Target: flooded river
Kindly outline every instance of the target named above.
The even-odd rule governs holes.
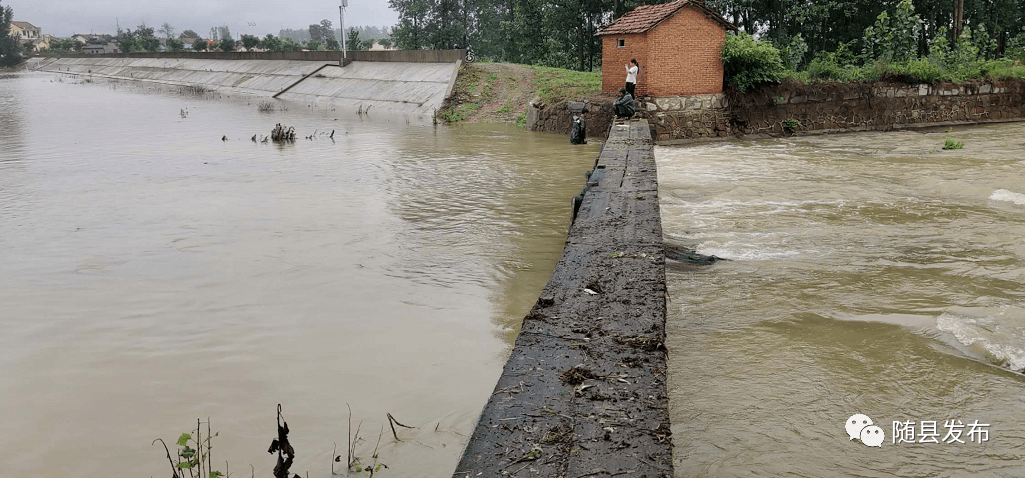
[[[389,412],[414,430],[399,429],[400,443],[386,431],[378,452],[389,476],[445,476],[452,473],[466,437],[493,388],[522,319],[550,275],[564,244],[570,205],[597,153],[597,146],[571,147],[564,136],[533,134],[514,127],[432,127],[429,118],[369,117],[296,103],[269,114],[258,114],[255,101],[215,94],[191,95],[25,72],[0,76],[0,445],[0,476],[170,476],[163,448],[152,439],[174,440],[201,419],[212,419],[214,464],[235,474],[269,476],[275,458],[265,452],[275,434],[275,406],[281,402],[298,457],[292,472],[329,477],[333,442],[344,461],[350,404],[354,428],[363,421],[356,455],[367,463]],[[253,134],[267,135],[276,122],[296,127],[300,140],[288,147],[251,142]]]
[[[1013,372],[1025,367],[1025,123],[927,132],[866,133],[656,148],[665,236],[671,242],[730,260],[701,268],[669,268],[669,380],[676,477],[778,476],[951,477],[1025,477],[1025,378]],[[851,440],[845,425],[854,414],[864,414],[878,426],[882,439]],[[940,151],[947,136],[964,142],[964,150]]]

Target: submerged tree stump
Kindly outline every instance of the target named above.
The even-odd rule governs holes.
[[[278,123],[272,131],[271,134],[271,140],[277,143],[294,142],[296,138],[296,135],[294,127],[285,127]]]

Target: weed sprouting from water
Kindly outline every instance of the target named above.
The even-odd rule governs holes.
[[[946,137],[945,144],[942,149],[946,150],[961,149],[963,148],[963,142],[955,140],[949,137]]]
[[[275,111],[276,107],[275,103],[269,101],[260,102],[257,106],[257,111],[261,113],[269,113]]]

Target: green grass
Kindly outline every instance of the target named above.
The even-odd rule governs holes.
[[[477,103],[466,103],[454,108],[447,108],[439,112],[439,117],[450,123],[455,123],[465,121],[477,113],[481,107],[481,105]]]
[[[518,116],[516,120],[516,125],[519,127],[525,127],[526,123],[526,111],[525,111],[519,115]]]
[[[477,89],[481,79],[480,71],[474,70],[468,70],[466,74],[460,74],[457,79],[456,86],[455,84],[457,90],[465,91],[472,96],[477,94]]]
[[[927,58],[921,58],[898,62],[873,62],[863,66],[847,65],[840,65],[828,58],[817,58],[812,60],[807,69],[802,71],[789,71],[783,76],[806,84],[819,82],[834,81],[846,83],[879,81],[884,78],[910,84],[925,83],[933,83],[945,81],[960,82],[973,79],[996,80],[1011,78],[1025,79],[1025,66],[1018,64],[1014,61],[1005,59],[972,61],[947,68]]]
[[[945,145],[943,147],[944,150],[961,149],[963,148],[963,142],[957,141],[951,138],[947,137],[945,141]]]
[[[507,113],[511,111],[512,111],[512,105],[509,103],[505,103],[501,108],[497,110],[497,113]]]
[[[530,66],[534,71],[538,94],[544,103],[554,103],[562,100],[577,99],[583,96],[595,95],[601,92],[601,71],[583,72],[558,68],[535,66]]]

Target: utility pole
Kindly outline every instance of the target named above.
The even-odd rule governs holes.
[[[343,61],[346,57],[346,37],[344,29],[344,8],[347,7],[348,0],[342,0],[339,8],[340,16],[340,34],[342,42],[343,54]]]

